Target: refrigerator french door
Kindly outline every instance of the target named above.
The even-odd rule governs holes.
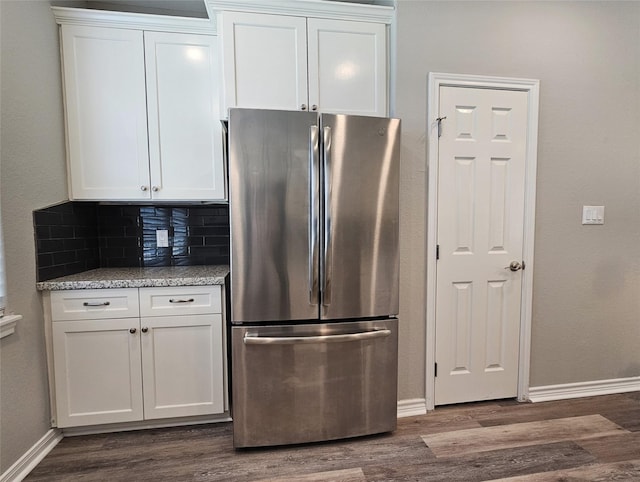
[[[396,119],[267,110],[230,109],[228,132],[229,186],[231,236],[231,323],[232,407],[235,447],[300,443],[390,431],[395,429],[397,403],[398,228],[399,137],[400,121]]]

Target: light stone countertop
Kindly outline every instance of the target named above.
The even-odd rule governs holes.
[[[112,288],[133,288],[150,287],[222,285],[229,270],[229,265],[208,265],[206,266],[152,267],[136,268],[100,268],[37,283],[37,290],[66,290]]]

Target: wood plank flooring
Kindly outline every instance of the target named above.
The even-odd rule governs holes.
[[[227,423],[64,438],[25,480],[30,481],[207,481],[263,482],[292,481],[308,482],[433,481],[606,481],[611,480],[640,481],[640,391],[632,393],[532,404],[509,400],[440,407],[427,415],[400,419],[395,433],[331,442],[274,448],[234,450],[232,446],[232,425]]]

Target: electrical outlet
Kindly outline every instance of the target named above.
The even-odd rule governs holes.
[[[160,229],[156,230],[156,237],[157,247],[169,247],[169,245],[168,230],[164,229]]]
[[[604,225],[604,206],[583,206],[582,221],[582,225]]]

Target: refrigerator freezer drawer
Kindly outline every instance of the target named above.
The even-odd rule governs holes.
[[[302,443],[358,436],[392,431],[396,429],[397,406],[397,361],[398,319],[322,324],[248,327],[234,326],[232,331],[233,410],[234,447],[252,447]]]

